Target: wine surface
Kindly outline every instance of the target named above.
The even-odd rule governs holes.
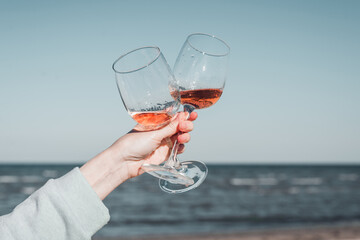
[[[159,125],[168,121],[172,118],[171,116],[166,113],[152,112],[143,112],[141,113],[135,113],[131,114],[132,118],[140,124],[144,126],[155,125]]]
[[[182,105],[187,104],[189,104],[193,106],[197,109],[199,109],[206,108],[211,106],[217,102],[221,96],[223,91],[222,89],[217,89],[213,88],[215,89],[204,89],[186,90],[180,91],[181,103]]]

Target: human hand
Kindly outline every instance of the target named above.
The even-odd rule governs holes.
[[[189,114],[182,112],[176,116],[176,118],[167,125],[159,130],[149,131],[138,131],[136,127],[130,132],[119,139],[109,148],[113,153],[115,158],[120,160],[119,164],[125,164],[123,171],[126,170],[126,172],[122,172],[126,179],[135,177],[145,172],[140,167],[145,163],[157,165],[167,160],[171,152],[173,144],[176,138],[181,145],[177,153],[182,153],[184,150],[184,144],[191,140],[189,132],[193,129],[193,122],[197,117],[197,113],[194,112],[190,114],[189,119],[186,119]]]
[[[184,150],[184,144],[190,140],[190,136],[189,132],[193,129],[193,122],[197,117],[197,113],[192,112],[187,120],[188,113],[181,112],[167,125],[160,129],[152,131],[138,131],[136,127],[128,133],[120,138],[107,149],[82,166],[80,170],[89,183],[102,200],[119,185],[128,179],[135,177],[143,173],[141,167],[144,163],[155,164],[159,164],[168,159],[173,145],[176,139],[181,144],[177,153],[182,153]]]

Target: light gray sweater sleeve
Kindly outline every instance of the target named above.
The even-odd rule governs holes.
[[[0,240],[56,240],[87,240],[108,222],[110,218],[108,210],[88,183],[78,168],[76,168],[57,180],[49,180],[45,185],[16,207],[10,214],[0,217]]]

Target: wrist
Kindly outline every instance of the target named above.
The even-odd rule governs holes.
[[[113,153],[111,148],[109,148],[99,154],[83,165],[80,170],[85,178],[96,193],[99,197],[102,200],[115,189],[115,188],[128,179],[127,167],[121,156]]]

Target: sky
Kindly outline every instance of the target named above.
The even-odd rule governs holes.
[[[180,156],[180,160],[201,160],[207,163],[237,163],[241,164],[280,163],[303,164],[320,163],[360,163],[360,1],[304,0],[272,0],[224,1],[202,0],[162,1],[158,0],[74,1],[27,1],[0,0],[0,163],[81,163],[90,159],[132,128],[136,124],[125,110],[116,87],[114,74],[111,68],[113,61],[123,53],[142,46],[159,46],[171,67],[187,35],[196,32],[213,34],[226,41],[231,48],[231,53],[227,82],[221,99],[211,108],[199,110],[191,141],[186,146],[186,152]]]

